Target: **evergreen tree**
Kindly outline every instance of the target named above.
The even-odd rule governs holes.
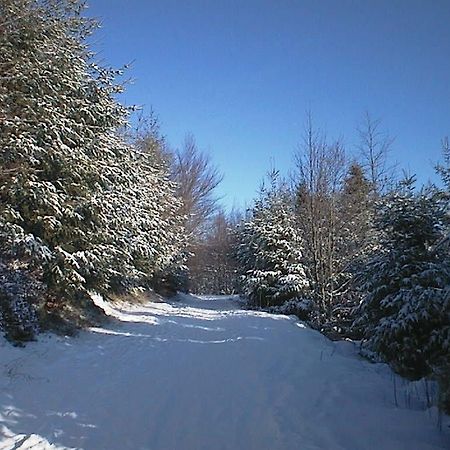
[[[387,196],[379,205],[376,213],[375,226],[379,236],[379,246],[373,251],[362,274],[364,282],[365,297],[359,309],[360,316],[355,325],[361,327],[364,336],[363,349],[374,352],[390,363],[400,372],[412,377],[419,377],[440,372],[442,367],[449,367],[450,343],[450,270],[448,251],[433,245],[440,240],[445,226],[445,212],[440,202],[428,192],[415,193],[412,178],[403,182],[402,189]]]
[[[141,221],[141,230],[137,234],[142,242],[136,246],[135,254],[139,255],[139,249],[147,249],[150,253],[142,254],[138,257],[138,265],[144,277],[150,282],[151,286],[164,293],[172,294],[177,290],[186,290],[189,274],[187,266],[188,251],[187,253],[188,237],[182,199],[178,195],[179,184],[173,180],[171,164],[172,158],[164,137],[160,132],[159,122],[153,114],[144,120],[144,125],[131,140],[135,156],[133,166],[129,168],[134,176],[131,191],[131,198],[126,204],[133,204],[136,209],[132,216],[130,227],[137,221]]]
[[[83,3],[77,0],[3,0],[0,4],[0,68],[4,75],[0,77],[0,251],[6,260],[15,259],[26,265],[25,270],[42,280],[47,288],[46,301],[40,307],[44,311],[55,298],[60,302],[75,300],[74,304],[83,305],[89,302],[88,290],[106,291],[112,287],[126,288],[144,282],[151,282],[159,274],[177,270],[182,245],[183,225],[179,218],[180,203],[175,198],[175,186],[169,179],[168,169],[161,166],[152,153],[130,145],[119,136],[118,130],[127,125],[128,111],[117,102],[116,95],[124,89],[116,80],[122,71],[105,69],[94,62],[86,40],[96,27],[96,22],[82,17]]]
[[[351,314],[360,301],[360,295],[357,286],[358,281],[355,276],[359,261],[364,259],[373,244],[374,234],[372,230],[373,203],[370,195],[371,189],[370,183],[365,176],[362,167],[355,162],[350,165],[347,175],[344,180],[342,190],[338,197],[338,225],[336,229],[336,254],[335,259],[336,271],[336,282],[335,303],[333,307],[330,325],[334,328],[334,331],[349,333],[353,319]]]
[[[260,196],[255,202],[249,219],[243,222],[238,229],[239,241],[237,256],[242,272],[243,291],[254,305],[262,307],[281,305],[285,302],[300,296],[305,292],[308,286],[308,282],[302,262],[302,240],[295,225],[295,218],[291,196],[285,189],[277,185],[277,172],[272,172],[270,188],[261,188]]]
[[[357,162],[350,165],[346,178],[343,184],[342,193],[340,197],[340,211],[339,215],[341,219],[341,244],[342,250],[348,259],[356,257],[363,251],[366,245],[370,231],[372,208],[372,203],[369,195],[371,190],[370,184],[364,174],[362,167]]]
[[[437,252],[445,258],[446,263],[450,268],[450,146],[449,139],[445,138],[442,143],[443,157],[443,162],[436,167],[436,171],[441,178],[444,186],[440,189],[436,188],[434,194],[444,213],[444,232],[442,237],[434,246],[433,251]],[[442,361],[439,367],[435,368],[435,374],[440,383],[441,404],[446,411],[450,413],[450,357],[443,355]],[[450,305],[450,287],[447,287],[446,294]]]
[[[100,270],[102,254],[94,245],[106,241],[106,228],[100,225],[106,222],[105,207],[100,201],[100,192],[111,190],[115,166],[124,158],[123,147],[114,134],[114,130],[125,123],[126,112],[112,97],[120,87],[113,83],[114,74],[91,63],[85,40],[95,24],[81,17],[81,5],[77,2],[58,1],[38,2],[20,0],[3,2],[3,17],[4,31],[0,38],[2,66],[8,67],[8,76],[0,79],[0,102],[2,121],[0,155],[2,163],[1,191],[2,199],[2,234],[5,241],[43,265],[45,282],[53,289],[75,289],[86,281],[89,266],[95,266]]]

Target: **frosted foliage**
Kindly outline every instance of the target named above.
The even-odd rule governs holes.
[[[274,306],[270,308],[271,312],[290,315],[294,315],[301,319],[305,320],[310,319],[311,314],[314,309],[314,305],[312,301],[313,300],[300,298],[296,298],[287,301],[280,306]]]
[[[279,305],[287,300],[297,297],[309,286],[302,263],[302,241],[295,226],[295,220],[292,205],[288,198],[288,194],[275,186],[268,190],[263,190],[260,197],[255,203],[249,219],[242,224],[239,231],[240,243],[238,251],[238,258],[243,269],[242,279],[244,292],[256,305],[263,306]]]
[[[387,197],[380,206],[376,223],[377,230],[380,234],[380,246],[372,255],[363,274],[367,294],[360,308],[361,318],[356,322],[364,328],[366,339],[364,343],[365,348],[377,352],[402,372],[412,376],[420,376],[432,374],[438,375],[446,367],[450,367],[449,357],[450,353],[450,263],[448,251],[432,245],[440,240],[445,230],[445,217],[442,204],[429,194],[423,193],[415,194],[410,180],[402,190]]]
[[[182,243],[182,222],[178,214],[180,206],[174,195],[175,186],[168,179],[167,170],[154,160],[152,154],[136,150],[119,137],[117,130],[126,125],[128,112],[114,97],[124,89],[116,80],[123,72],[104,68],[94,63],[86,39],[96,27],[96,23],[81,16],[82,2],[68,0],[37,2],[22,0],[6,0],[0,4],[0,71],[7,76],[0,76],[0,238],[3,245],[2,251],[26,258],[30,265],[41,266],[43,280],[52,291],[75,297],[93,288],[99,290],[151,281],[155,274],[177,265]]]
[[[0,260],[0,331],[4,332],[7,337],[13,340],[25,340],[32,339],[39,330],[38,321],[34,303],[33,293],[42,292],[42,286],[30,278],[15,260],[8,263],[4,261]]]

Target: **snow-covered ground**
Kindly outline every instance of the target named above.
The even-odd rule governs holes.
[[[47,335],[23,348],[15,348],[0,339],[0,449],[50,449],[80,448],[88,450],[214,450],[227,449],[260,450],[367,449],[418,450],[450,448],[450,431],[446,417],[439,431],[435,411],[424,411],[420,384],[409,384],[396,377],[384,364],[372,364],[359,358],[355,346],[349,342],[334,343],[290,317],[242,310],[233,298],[199,298],[184,296],[173,302],[113,308],[106,305],[107,312],[119,319],[105,328],[93,328],[72,339]]]

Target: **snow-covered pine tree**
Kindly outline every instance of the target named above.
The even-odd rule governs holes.
[[[442,238],[435,243],[433,251],[436,251],[445,258],[447,266],[450,266],[450,143],[448,137],[442,140],[443,162],[436,167],[436,171],[441,178],[443,183],[443,188],[435,188],[434,196],[444,212],[444,232]],[[434,370],[437,378],[440,384],[440,397],[441,405],[446,412],[450,414],[450,354],[442,355],[441,362]],[[447,305],[450,309],[450,283],[446,288]]]
[[[27,265],[26,269],[39,276],[46,285],[53,302],[64,306],[66,300],[76,300],[75,304],[85,303],[89,289],[106,290],[113,284],[127,286],[153,278],[156,273],[176,264],[182,230],[177,217],[177,202],[173,194],[174,188],[163,168],[156,165],[151,152],[143,152],[124,142],[116,131],[127,124],[127,110],[116,101],[115,95],[123,89],[115,80],[121,72],[107,69],[94,63],[86,40],[98,25],[82,16],[83,2],[76,0],[3,0],[0,4],[0,193],[0,249],[6,259],[14,257]],[[49,305],[45,301],[42,310]]]
[[[379,204],[375,219],[375,227],[379,236],[379,244],[370,257],[363,272],[365,298],[360,306],[359,315],[355,325],[361,328],[364,335],[363,349],[379,355],[401,373],[411,377],[420,377],[436,373],[444,365],[448,365],[448,355],[450,355],[450,265],[447,251],[433,245],[441,239],[444,230],[445,212],[437,198],[427,192],[415,193],[413,179],[407,179],[402,184],[402,188],[386,196]]]
[[[448,138],[443,139],[442,143],[443,163],[436,165],[436,172],[441,178],[443,184],[442,188],[436,190],[436,195],[440,202],[441,202],[446,213],[446,217],[447,229],[445,234],[441,241],[437,245],[444,247],[450,250],[450,142]]]
[[[127,205],[134,204],[136,209],[131,220],[134,224],[138,223],[140,232],[136,234],[145,241],[135,246],[135,253],[139,256],[135,264],[149,281],[150,285],[167,292],[173,292],[179,289],[184,290],[187,284],[188,270],[186,263],[188,255],[187,248],[188,234],[185,227],[186,218],[183,214],[183,204],[177,193],[178,186],[171,178],[170,161],[164,138],[160,135],[158,125],[146,130],[134,143],[135,152],[132,170],[134,178],[132,193],[135,199],[130,199]],[[140,250],[147,252],[139,255]]]
[[[114,94],[122,88],[114,83],[114,73],[93,64],[85,40],[96,24],[81,17],[82,4],[77,1],[57,1],[39,2],[23,0],[15,1],[4,0],[1,19],[3,32],[0,37],[1,66],[8,75],[0,79],[1,154],[2,168],[1,186],[2,204],[2,236],[17,250],[21,250],[44,267],[44,280],[51,289],[76,289],[101,269],[102,252],[92,250],[96,243],[106,241],[106,229],[101,226],[105,219],[105,207],[98,202],[99,192],[111,189],[111,177],[124,150],[114,131],[125,123],[127,111],[114,100]]]
[[[237,253],[237,258],[241,267],[243,291],[253,305],[263,307],[278,306],[289,300],[302,297],[308,287],[308,281],[302,261],[302,240],[295,223],[295,218],[291,196],[287,189],[277,183],[277,172],[271,172],[270,177],[270,186],[262,188],[259,197],[255,202],[248,220],[244,221],[238,228],[239,243]]]

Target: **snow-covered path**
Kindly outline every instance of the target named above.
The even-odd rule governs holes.
[[[450,448],[450,435],[447,423],[440,432],[434,418],[422,409],[416,392],[417,385],[408,385],[394,377],[386,365],[369,363],[359,358],[352,343],[334,343],[289,317],[241,310],[232,298],[197,298],[185,296],[170,304],[161,303],[107,310],[118,318],[117,323],[83,332],[77,339],[46,336],[22,349],[14,348],[0,339],[0,449],[82,448],[88,450],[217,450],[224,449],[263,450],[364,449],[421,450]]]

